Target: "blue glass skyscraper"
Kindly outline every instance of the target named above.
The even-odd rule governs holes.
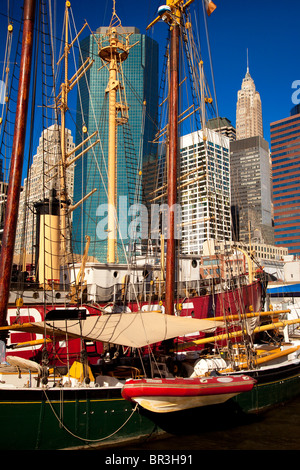
[[[117,181],[116,185],[117,215],[119,219],[119,227],[117,243],[117,261],[125,262],[124,248],[128,247],[130,240],[128,229],[130,225],[130,207],[137,202],[142,203],[142,191],[143,165],[149,158],[152,149],[151,142],[156,131],[155,122],[157,116],[158,94],[158,46],[157,42],[142,34],[135,28],[122,28],[122,32],[129,34],[130,51],[128,57],[121,65],[123,80],[120,86],[121,92],[128,106],[129,120],[121,125],[117,125],[117,160],[116,167]],[[73,216],[73,229],[74,251],[77,255],[83,253],[86,235],[91,236],[89,254],[101,262],[106,262],[107,234],[103,228],[105,224],[105,207],[107,199],[108,122],[108,95],[107,91],[109,76],[108,66],[103,63],[98,54],[98,44],[105,36],[107,28],[103,27],[81,41],[81,53],[79,67],[89,57],[94,60],[94,64],[80,80],[77,101],[76,146],[94,132],[98,131],[99,144],[87,151],[81,159],[77,161],[74,178],[74,204],[79,201],[92,190],[98,190],[75,210]],[[96,137],[84,145],[88,147]]]

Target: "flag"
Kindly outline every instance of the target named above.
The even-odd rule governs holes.
[[[205,4],[205,6],[208,16],[210,16],[213,11],[217,8],[215,4],[210,0],[204,0]]]

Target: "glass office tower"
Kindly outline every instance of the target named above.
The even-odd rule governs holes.
[[[231,198],[233,229],[234,240],[237,241],[249,242],[249,236],[251,240],[256,239],[267,244],[274,244],[274,230],[272,224],[271,178],[271,172],[270,155],[268,143],[261,136],[256,136],[231,142],[230,147],[231,185]]]
[[[117,175],[116,196],[117,204],[116,208],[119,226],[117,244],[117,262],[126,262],[126,251],[137,241],[131,238],[129,229],[132,219],[130,211],[134,203],[142,203],[142,190],[143,166],[150,155],[157,116],[158,94],[158,45],[156,41],[140,33],[137,28],[124,27],[120,33],[130,34],[129,40],[132,47],[126,60],[121,64],[122,74],[121,92],[128,106],[129,121],[117,126],[117,160],[116,169]],[[83,254],[86,235],[91,236],[89,255],[101,262],[106,262],[107,236],[105,229],[107,194],[108,125],[108,95],[107,91],[109,75],[108,67],[104,65],[98,55],[98,44],[105,36],[107,28],[103,27],[81,41],[81,56],[79,66],[89,57],[94,60],[94,64],[80,80],[77,102],[76,137],[76,146],[94,132],[98,131],[99,144],[89,150],[76,164],[74,179],[74,204],[92,190],[98,190],[74,211],[73,222],[74,254]],[[92,139],[85,147],[89,146],[95,139]]]
[[[300,110],[297,106],[291,110],[291,115],[281,120],[271,123],[270,127],[271,131],[271,140],[272,162],[273,186],[274,223],[275,231],[275,244],[288,248],[289,254],[300,255],[300,219],[299,215],[300,201],[300,189],[299,185],[300,171]]]

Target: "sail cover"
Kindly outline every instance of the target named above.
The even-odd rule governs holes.
[[[223,326],[223,323],[208,319],[196,319],[188,317],[180,317],[168,315],[156,312],[140,312],[138,313],[104,314],[100,316],[94,316],[88,317],[84,320],[61,320],[31,323],[26,323],[22,325],[13,325],[5,328],[10,330],[44,334],[57,337],[68,335],[69,338],[79,337],[92,341],[98,341],[133,347],[142,347],[168,339],[195,333],[208,331],[214,328]]]

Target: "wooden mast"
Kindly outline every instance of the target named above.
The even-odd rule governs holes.
[[[60,209],[59,216],[60,224],[58,230],[54,231],[53,247],[51,247],[52,259],[47,263],[49,272],[59,272],[60,267],[68,271],[68,259],[67,228],[68,226],[67,219],[69,215],[97,190],[96,187],[75,204],[71,206],[70,203],[67,182],[67,169],[93,147],[100,142],[100,139],[96,139],[75,156],[75,153],[97,135],[97,131],[93,132],[72,150],[68,149],[67,143],[66,126],[66,114],[68,110],[68,93],[72,90],[82,77],[94,63],[94,59],[87,58],[71,78],[68,77],[68,56],[71,49],[87,25],[87,21],[69,44],[69,20],[70,16],[71,2],[67,0],[65,4],[64,33],[64,48],[63,53],[57,63],[58,66],[62,60],[64,63],[64,79],[61,85],[61,90],[56,99],[59,104],[61,112],[61,125],[60,129],[61,145],[61,157],[58,163],[58,172],[60,183],[59,187]],[[80,287],[76,282],[72,289],[71,297],[74,302],[78,299]],[[83,265],[85,264],[89,242],[83,256]],[[84,124],[82,130],[85,134],[88,130]],[[54,242],[59,231],[59,242]],[[83,266],[79,269],[82,270]]]
[[[166,269],[165,300],[165,314],[174,315],[174,300],[176,259],[176,241],[175,232],[177,228],[176,225],[177,181],[178,136],[178,120],[179,98],[179,45],[180,23],[182,12],[187,6],[191,4],[194,0],[189,0],[184,4],[183,0],[167,0],[166,6],[162,6],[159,10],[159,16],[146,28],[148,29],[162,19],[170,25],[171,36],[170,43],[170,74],[169,107],[169,141],[168,164],[168,231],[167,246]]]
[[[115,0],[113,0],[113,11],[111,21],[106,34],[109,45],[105,45],[99,44],[98,55],[106,65],[109,73],[109,78],[106,90],[109,97],[109,117],[108,154],[108,219],[107,230],[108,234],[107,243],[107,263],[115,264],[117,255],[116,249],[117,243],[117,219],[116,215],[117,201],[117,126],[128,120],[127,111],[127,104],[117,102],[118,90],[122,89],[122,84],[119,79],[119,71],[121,63],[127,59],[130,50],[135,44],[129,46],[129,36],[133,33],[117,32],[123,28],[120,20],[116,13],[115,4]],[[122,117],[118,119],[118,112],[120,112]]]
[[[68,56],[70,47],[68,41],[69,15],[70,2],[66,0],[65,9],[65,41],[63,58],[64,56],[64,81],[61,86],[61,103],[60,107],[61,111],[61,163],[59,167],[60,177],[61,218],[61,237],[60,241],[61,245],[61,252],[63,256],[66,252],[66,232],[67,202],[66,179],[66,112],[68,108]]]
[[[109,64],[109,82],[108,86],[109,98],[109,132],[108,165],[108,173],[109,177],[108,182],[108,238],[107,261],[109,263],[115,263],[116,255],[116,240],[117,236],[116,231],[116,214],[115,210],[116,206],[116,131],[117,127],[116,122],[116,107],[117,89],[119,85],[117,78],[117,62],[119,54],[117,47],[117,33],[115,29],[111,29],[110,32],[110,36],[111,54]]]
[[[19,81],[14,133],[7,198],[5,222],[2,243],[0,261],[0,325],[4,325],[6,321],[7,306],[9,298],[10,285],[17,223],[18,215],[20,192],[22,178],[23,162],[25,142],[26,126],[29,96],[32,54],[33,44],[33,36],[35,12],[35,0],[24,0],[24,6],[22,46]]]
[[[165,314],[174,314],[174,301],[176,258],[176,239],[175,235],[177,230],[176,223],[177,185],[177,177],[178,139],[178,129],[179,87],[179,47],[180,23],[182,14],[186,8],[192,4],[194,0],[167,0],[166,5],[159,8],[159,16],[146,28],[148,29],[161,20],[166,21],[170,26],[171,35],[170,44],[170,80],[169,103],[169,144],[168,167],[168,231],[167,248],[165,298]]]
[[[165,299],[165,314],[174,315],[174,300],[176,259],[176,215],[177,193],[177,170],[178,148],[178,120],[179,98],[179,45],[180,23],[182,12],[193,0],[189,0],[187,3],[183,4],[183,0],[167,0],[166,6],[161,7],[159,15],[147,28],[148,29],[162,19],[170,25],[171,36],[170,41],[170,76],[169,99],[169,135],[168,168],[167,172],[168,176],[168,232],[167,245],[166,268]]]
[[[168,228],[167,251],[166,263],[165,308],[165,314],[174,315],[174,299],[175,277],[175,257],[176,253],[175,230],[176,230],[175,223],[176,219],[175,214],[177,198],[177,168],[178,146],[178,123],[179,69],[179,24],[180,18],[176,10],[171,27],[170,58],[170,78],[169,101],[169,141],[168,164]]]

